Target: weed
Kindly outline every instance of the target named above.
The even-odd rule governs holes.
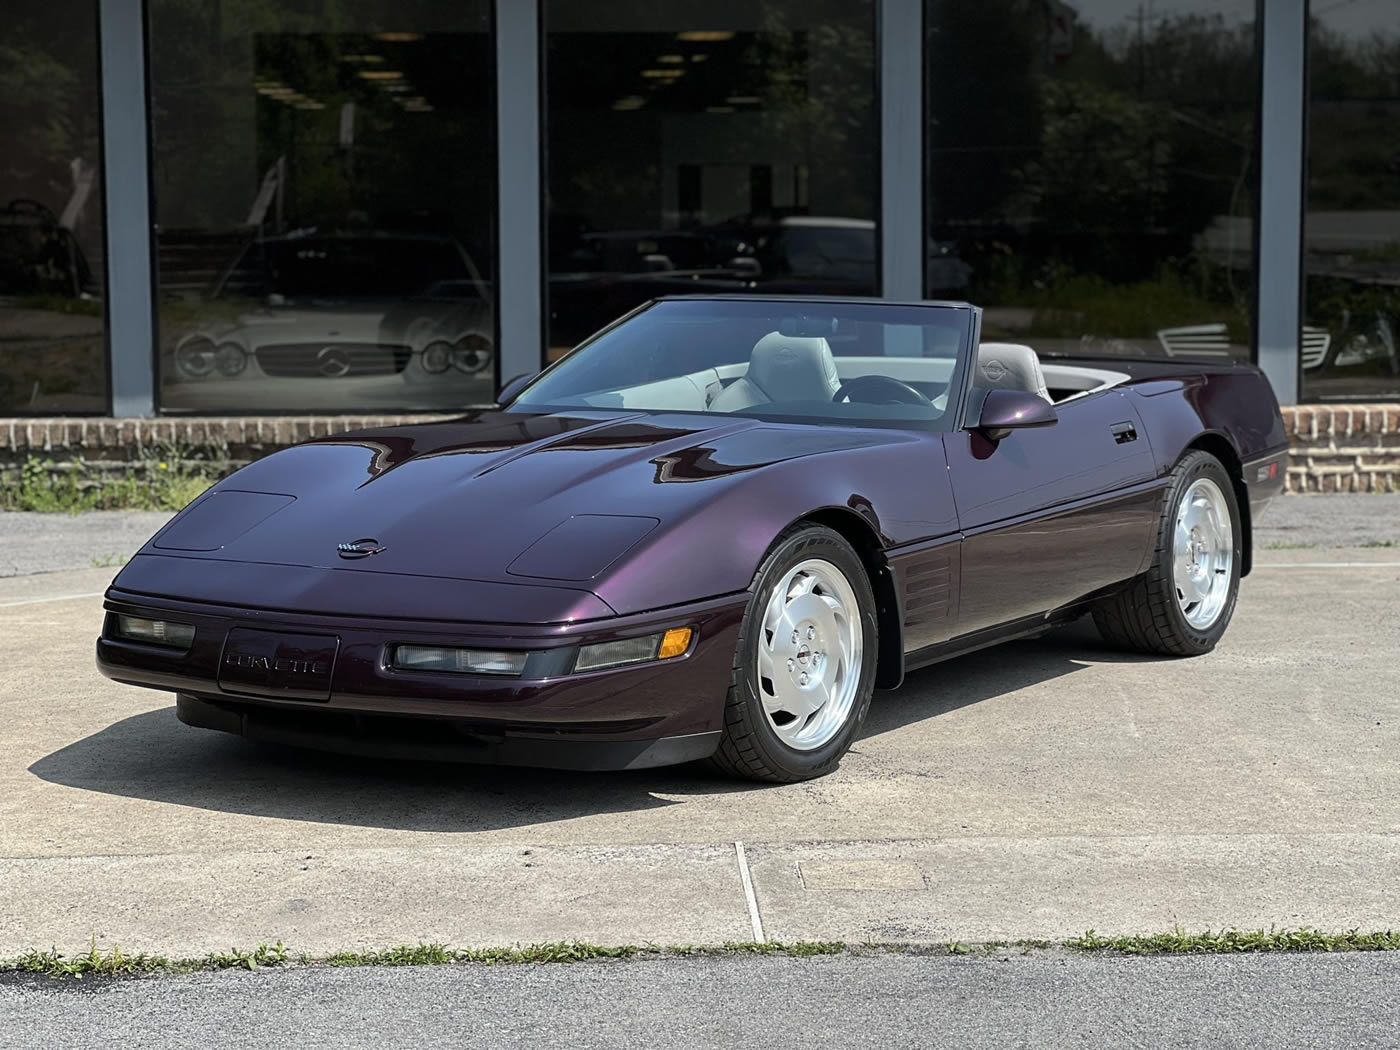
[[[1316,548],[1317,544],[1308,542],[1286,541],[1271,541],[1263,546],[1265,550],[1283,550],[1306,549]]]
[[[1367,548],[1391,548],[1400,547],[1400,541],[1390,539],[1385,540],[1369,540],[1359,544],[1360,547]]]
[[[188,959],[171,959],[158,955],[125,953],[118,945],[102,952],[93,943],[87,953],[67,958],[56,951],[30,951],[14,959],[0,960],[0,971],[54,977],[115,976],[239,969],[252,971],[293,965],[342,967],[447,965],[451,964],[514,965],[581,962],[614,959],[752,955],[801,957],[868,952],[916,955],[950,955],[993,954],[1013,947],[1023,954],[1060,948],[1078,952],[1138,955],[1296,952],[1400,951],[1400,931],[1327,933],[1309,928],[1242,931],[1235,929],[1189,933],[1178,927],[1167,933],[1106,937],[1092,930],[1063,942],[1034,939],[972,943],[953,940],[941,945],[879,944],[848,945],[839,941],[761,942],[729,942],[708,946],[606,946],[580,942],[559,942],[495,948],[452,948],[440,943],[405,945],[374,951],[340,951],[318,959],[303,953],[294,957],[282,942],[249,950],[233,949]]]
[[[120,553],[110,553],[91,557],[91,563],[93,568],[101,568],[120,567],[125,565],[128,560],[128,556]]]
[[[1168,933],[1113,937],[1103,937],[1090,930],[1081,936],[1064,942],[1067,949],[1084,952],[1116,952],[1135,955],[1160,954],[1219,954],[1249,952],[1322,952],[1400,950],[1400,931],[1362,933],[1355,929],[1335,934],[1330,934],[1308,928],[1243,931],[1232,929],[1215,932],[1188,933],[1179,927]]]
[[[203,493],[220,475],[214,464],[183,458],[179,449],[157,450],[155,457],[133,464],[132,471],[118,478],[95,474],[92,468],[79,460],[62,466],[31,456],[20,466],[14,483],[0,484],[0,510],[77,513],[90,510],[180,510]]]

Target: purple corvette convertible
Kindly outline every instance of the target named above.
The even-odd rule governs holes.
[[[536,377],[508,383],[497,408],[457,420],[336,435],[287,449],[244,468],[195,501],[142,548],[110,587],[97,665],[114,680],[175,692],[182,721],[261,739],[358,752],[593,769],[637,768],[704,759],[738,777],[790,782],[831,772],[859,734],[875,688],[897,688],[907,670],[1091,614],[1108,641],[1145,652],[1190,656],[1210,651],[1226,629],[1251,558],[1251,520],[1281,488],[1287,447],[1276,399],[1256,368],[1223,362],[1042,360],[1027,346],[980,342],[980,310],[964,304],[898,304],[868,300],[679,298],[657,301],[629,314]]]

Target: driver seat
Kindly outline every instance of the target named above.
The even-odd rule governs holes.
[[[746,374],[729,385],[710,403],[709,410],[720,412],[737,411],[756,405],[779,401],[832,401],[840,385],[835,359],[826,338],[789,336],[773,331],[762,337],[754,346]]]

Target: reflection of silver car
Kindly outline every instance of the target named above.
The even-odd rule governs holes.
[[[369,409],[436,410],[490,403],[494,394],[494,328],[490,292],[463,246],[449,236],[408,234],[325,234],[312,231],[262,239],[249,245],[214,288],[201,323],[178,339],[162,363],[162,403],[167,409],[363,411]]]

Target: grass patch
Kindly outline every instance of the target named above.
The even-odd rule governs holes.
[[[79,461],[60,466],[31,456],[19,469],[17,478],[0,485],[0,510],[27,511],[74,514],[92,510],[179,510],[189,504],[221,476],[213,465],[188,461],[170,453],[166,458],[154,458],[133,465],[132,472],[122,477],[97,476],[89,466]]]
[[[1388,539],[1386,540],[1368,540],[1358,545],[1363,548],[1393,548],[1400,547],[1400,541]]]
[[[1272,541],[1264,545],[1264,550],[1280,550],[1311,549],[1317,547],[1317,544],[1308,542],[1282,541]]]
[[[843,954],[871,954],[988,956],[1016,950],[1022,955],[1061,949],[1083,954],[1180,955],[1259,953],[1327,953],[1361,951],[1400,951],[1400,931],[1327,933],[1309,928],[1244,931],[1234,929],[1193,933],[1178,928],[1162,934],[1104,937],[1092,930],[1065,941],[1029,939],[976,942],[949,941],[943,944],[847,944],[839,941],[759,942],[725,942],[719,945],[607,946],[581,942],[557,942],[497,948],[454,948],[437,942],[366,951],[343,951],[319,958],[303,954],[294,957],[282,942],[249,950],[232,949],[193,958],[173,959],[158,955],[125,953],[119,946],[100,951],[94,943],[87,953],[69,957],[54,951],[32,951],[13,959],[0,960],[0,972],[55,978],[111,977],[272,968],[467,965],[534,965],[628,959],[657,959],[699,957],[785,956],[798,958]]]
[[[1112,952],[1132,955],[1374,951],[1400,951],[1400,931],[1363,933],[1355,929],[1339,933],[1326,933],[1308,928],[1243,931],[1235,929],[1189,933],[1178,927],[1169,933],[1113,937],[1103,937],[1090,930],[1081,936],[1064,942],[1065,948],[1080,952]]]
[[[256,970],[265,967],[280,967],[290,963],[288,949],[280,942],[272,946],[262,945],[247,951],[234,948],[227,952],[213,953],[197,958],[173,960],[161,955],[125,953],[117,944],[105,951],[98,950],[94,941],[88,953],[69,957],[52,950],[45,952],[31,951],[13,960],[0,960],[0,972],[14,972],[51,977],[120,976],[160,973],[175,974],[203,971],[234,969]]]

